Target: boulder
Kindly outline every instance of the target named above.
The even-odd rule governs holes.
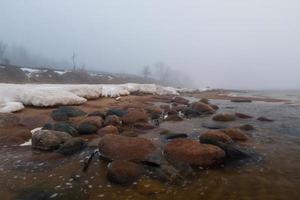
[[[113,160],[135,160],[144,161],[148,159],[156,149],[152,141],[144,138],[130,137],[118,135],[117,135],[108,134],[103,137],[99,143],[99,149],[100,151],[104,156],[109,158]]]
[[[104,126],[113,125],[113,126],[117,126],[122,124],[122,121],[118,116],[114,115],[110,115],[106,117],[104,122]]]
[[[127,114],[127,111],[121,109],[113,108],[108,110],[107,111],[107,115],[115,115],[119,117],[121,117]]]
[[[60,107],[57,109],[52,111],[51,115],[54,120],[57,121],[66,121],[70,118],[68,117],[77,117],[86,115],[87,114],[80,109],[75,107],[67,106],[62,106],[64,107]]]
[[[98,129],[102,127],[103,121],[103,119],[101,117],[97,116],[90,116],[86,118],[82,120],[81,119],[81,123],[93,125],[97,127]]]
[[[219,121],[226,122],[233,121],[235,120],[235,116],[233,114],[227,113],[219,113],[215,115],[214,115],[212,119],[215,121]]]
[[[241,113],[235,113],[235,116],[241,119],[247,119],[254,118],[252,116]]]
[[[144,170],[143,169],[142,165],[139,165],[129,161],[123,160],[116,160],[108,164],[108,168],[107,177],[110,181],[117,184],[126,185],[132,184],[135,181],[142,175]]]
[[[169,158],[176,161],[182,162],[188,164],[192,166],[199,166],[208,167],[213,166],[219,164],[223,162],[225,157],[225,153],[223,150],[216,146],[208,144],[200,144],[199,142],[189,139],[175,139],[166,145],[164,150],[168,158]]]
[[[260,117],[256,119],[259,121],[266,122],[271,122],[275,121],[266,117]]]
[[[78,131],[75,125],[69,122],[56,122],[58,123],[49,124],[49,123],[44,125],[42,129],[45,130],[51,130],[63,132],[69,133],[71,136],[75,136],[74,137],[79,135]]]
[[[14,126],[19,124],[20,123],[20,119],[17,115],[10,113],[0,113],[0,127]]]
[[[72,137],[70,134],[62,132],[49,130],[38,130],[40,131],[36,131],[32,136],[32,148],[36,149],[45,150],[54,150],[59,148],[61,144],[62,144],[71,139]]]
[[[191,108],[197,112],[201,114],[203,113],[208,114],[212,114],[216,111],[209,105],[201,102],[195,102],[191,104],[190,107]]]
[[[119,134],[118,128],[114,126],[110,125],[106,126],[105,127],[98,130],[97,133],[98,135],[103,136],[107,134],[117,134],[115,135]]]
[[[209,130],[211,131],[207,131],[201,134],[199,138],[201,142],[202,143],[203,143],[202,141],[210,140],[219,141],[225,143],[232,143],[233,141],[230,137],[223,132],[219,130]]]
[[[107,113],[107,111],[95,111],[87,115],[90,116],[96,116],[100,117],[104,119],[106,117]]]
[[[248,140],[248,136],[240,130],[236,128],[229,128],[222,131],[224,132],[224,133],[229,136],[232,140],[237,141],[244,141]]]
[[[78,126],[78,130],[79,134],[84,135],[90,134],[94,134],[97,133],[98,127],[95,125],[88,123],[82,123]]]
[[[178,96],[174,98],[173,97],[172,102],[179,104],[189,105],[187,104],[189,104],[189,100],[186,99]]]
[[[138,109],[132,108],[130,109],[128,109],[128,113],[123,116],[122,118],[122,122],[125,124],[132,124],[136,122],[147,122],[148,120],[148,116],[146,112],[142,109]]]
[[[85,141],[83,139],[79,138],[73,138],[67,141],[63,144],[60,147],[57,151],[59,153],[65,155],[71,155],[83,149],[87,146]]]

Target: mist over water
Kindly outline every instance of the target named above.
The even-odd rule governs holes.
[[[216,88],[255,89],[299,89],[300,81],[300,28],[299,1],[293,0],[282,1],[278,0],[269,0],[261,1],[257,0],[245,1],[228,0],[196,1],[159,0],[147,1],[130,0],[126,1],[72,0],[54,0],[48,1],[26,0],[2,0],[0,4],[1,8],[0,19],[0,40],[8,45],[8,53],[12,59],[16,55],[12,49],[24,48],[33,59],[21,60],[14,58],[12,64],[36,65],[47,65],[72,68],[72,55],[75,51],[78,66],[84,65],[86,69],[113,72],[141,74],[144,66],[156,67],[157,63],[162,62],[176,72],[176,77],[183,79],[197,87],[210,86]]]

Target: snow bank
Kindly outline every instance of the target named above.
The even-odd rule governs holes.
[[[127,95],[134,92],[139,92],[151,94],[164,95],[168,94],[177,95],[180,90],[175,88],[169,87],[165,87],[153,84],[138,84],[129,83],[125,84],[103,84],[93,85],[83,84],[79,85],[61,84],[0,84],[0,112],[14,112],[23,109],[25,105],[29,105],[41,107],[44,107],[60,105],[79,105],[83,103],[89,99],[93,99],[101,97],[117,97]]]

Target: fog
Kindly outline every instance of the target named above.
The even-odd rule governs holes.
[[[296,0],[225,0],[197,0],[191,1],[163,0],[115,0],[109,1],[95,0],[0,0],[0,40],[6,43],[10,48],[20,46],[40,58],[40,63],[52,61],[51,65],[70,65],[73,52],[75,52],[78,65],[85,65],[87,69],[104,71],[140,74],[145,65],[154,66],[157,62],[162,62],[173,69],[181,72],[189,77],[197,87],[209,86],[219,88],[250,89],[300,89],[300,2]]]

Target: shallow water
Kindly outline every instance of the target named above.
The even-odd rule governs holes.
[[[163,199],[188,199],[192,200],[207,199],[235,199],[239,200],[260,199],[299,199],[298,191],[300,187],[300,107],[281,103],[263,103],[259,102],[247,103],[234,103],[219,100],[211,102],[220,106],[220,111],[240,112],[257,117],[264,116],[274,119],[273,123],[260,122],[254,119],[238,120],[228,124],[234,126],[245,124],[251,124],[255,126],[256,130],[248,133],[251,138],[250,144],[252,144],[259,155],[254,161],[227,163],[222,167],[217,169],[201,170],[195,173],[183,185],[173,185],[161,183],[146,177],[131,186],[123,187],[109,183],[106,179],[106,163],[95,158],[87,172],[82,172],[82,161],[92,151],[88,149],[79,154],[66,158],[51,153],[47,154],[31,151],[30,147],[0,147],[0,193],[1,199],[50,199],[86,199]],[[206,130],[201,123],[209,121],[211,117],[203,117],[179,122],[164,122],[160,126],[176,132],[185,132],[194,136],[199,132]],[[141,137],[148,137],[155,135],[157,141],[162,137],[153,131]]]

